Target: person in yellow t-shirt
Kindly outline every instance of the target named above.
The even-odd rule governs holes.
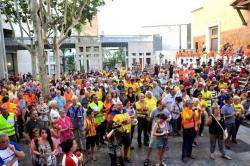
[[[131,85],[130,81],[126,79],[125,79],[124,83],[125,91],[127,91],[127,90]]]
[[[116,104],[116,110],[113,111],[114,116],[113,120],[116,125],[121,125],[121,128],[119,130],[121,131],[122,137],[122,146],[123,154],[122,152],[125,161],[130,161],[130,155],[131,137],[130,139],[131,131],[131,119],[128,113],[124,108],[123,110],[123,106],[122,102],[118,101]]]
[[[137,81],[136,83],[136,79],[134,77],[132,80],[131,78],[130,86],[136,94],[137,92],[138,94],[139,89],[139,85]]]
[[[234,96],[233,100],[234,98],[234,101],[233,106],[235,110],[236,116],[235,122],[236,128],[236,135],[237,135],[239,128],[244,118],[244,109],[242,104],[240,103],[241,99],[239,96]]]
[[[137,139],[138,143],[138,146],[141,147],[142,143],[141,139],[142,135],[142,131],[143,132],[144,140],[144,145],[148,145],[149,138],[148,131],[149,125],[148,121],[149,115],[147,113],[146,104],[145,99],[144,101],[145,95],[142,93],[140,93],[138,97],[139,97],[139,99],[135,104],[136,111],[138,123],[137,129],[138,127],[138,135]]]
[[[206,111],[207,107],[207,102],[203,99],[201,93],[198,97],[199,101],[198,103],[198,107],[201,111],[201,117],[200,115],[201,122],[199,128],[199,132],[197,133],[201,136],[203,136],[203,132],[205,124]]]
[[[120,71],[120,75],[123,76],[128,72],[124,69],[124,68],[123,66]]]
[[[152,92],[151,91],[147,91],[146,94],[146,98],[143,100],[145,101],[148,115],[150,115],[153,109],[156,108],[157,103],[157,99],[154,97],[153,96]]]
[[[198,99],[199,100],[198,103],[198,107],[201,108],[203,106],[207,107],[205,106],[207,106],[207,102],[203,99],[201,94],[199,94]]]
[[[222,80],[220,80],[219,85],[218,84],[219,89],[227,89],[228,87],[227,83],[226,83]]]

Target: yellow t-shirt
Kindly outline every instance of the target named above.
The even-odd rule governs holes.
[[[150,115],[153,109],[156,108],[157,100],[156,98],[152,97],[151,99],[147,98],[144,99],[146,106],[148,115]]]
[[[126,81],[124,81],[124,86],[126,91],[130,86],[130,82]]]
[[[96,95],[99,101],[101,101],[103,96],[102,97],[102,92],[100,88],[96,93]]]
[[[198,103],[198,107],[201,108],[202,108],[203,104],[206,108],[207,104],[207,102],[206,101],[202,99],[202,101],[201,99]]]
[[[136,82],[137,83],[131,83],[130,86],[133,90],[134,92],[138,92],[139,86],[140,85]]]
[[[82,85],[82,80],[81,79],[77,79],[76,82],[77,85]]]
[[[124,76],[126,74],[126,70],[122,69],[120,71],[121,76]]]
[[[242,115],[244,114],[244,110],[243,105],[239,103],[240,104],[233,104],[233,106],[235,109],[236,114],[241,116]]]
[[[113,119],[114,122],[118,124],[122,123],[121,122],[126,120],[130,121],[131,119],[128,113],[126,112],[127,113],[116,114]],[[131,123],[124,125],[122,125],[122,130],[128,133],[130,133],[131,129]]]
[[[227,83],[226,83],[222,82],[224,83],[219,83],[219,88],[222,89],[227,89],[228,87]]]
[[[138,117],[146,118],[145,117],[147,116],[143,114],[142,115],[143,111],[142,113],[143,105],[145,105],[145,101],[144,103],[142,103],[138,101],[135,103],[135,105],[137,116]]]

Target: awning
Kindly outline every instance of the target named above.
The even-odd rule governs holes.
[[[241,10],[250,10],[250,0],[236,0],[232,2],[231,5],[232,6],[236,9],[242,21],[243,26],[244,25],[247,25],[247,22],[246,22],[244,17],[242,13],[241,14]]]

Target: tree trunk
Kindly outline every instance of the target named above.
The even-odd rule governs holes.
[[[47,64],[47,59],[45,54],[43,50],[40,50],[39,53],[39,61],[38,65],[39,67],[40,81],[42,96],[44,96],[46,99],[49,95],[49,89],[48,82],[47,67],[46,62]]]
[[[55,58],[56,68],[56,73],[55,73],[57,77],[60,77],[61,71],[61,65],[60,52],[60,48],[58,47],[60,47],[57,42],[55,43],[54,44],[54,50],[53,48]]]
[[[33,24],[35,34],[37,42],[37,52],[38,62],[40,77],[40,85],[42,94],[46,99],[49,95],[48,77],[47,72],[47,64],[46,66],[47,60],[47,55],[45,54],[44,47],[44,40],[46,35],[44,34],[47,33],[43,31],[43,26],[40,17],[39,19],[39,14],[42,15],[42,8],[41,4],[42,4],[41,0],[40,0],[38,4],[38,1],[30,1],[31,11],[31,17]]]
[[[32,74],[34,78],[35,78],[35,77],[37,73],[37,50],[34,50],[30,51],[31,55],[32,65]]]

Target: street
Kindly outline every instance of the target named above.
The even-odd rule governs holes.
[[[225,151],[232,157],[231,161],[221,158],[218,149],[218,145],[216,148],[216,158],[214,161],[209,158],[209,146],[208,131],[206,127],[203,137],[199,137],[198,142],[200,146],[193,148],[193,155],[197,158],[193,160],[189,160],[185,165],[181,160],[181,151],[182,137],[175,137],[169,136],[169,151],[166,153],[165,162],[168,166],[178,166],[182,165],[203,166],[245,166],[249,165],[250,161],[250,140],[249,138],[250,128],[241,125],[238,135],[237,140],[239,144],[232,144],[232,149]],[[125,166],[142,166],[145,158],[146,151],[146,147],[138,148],[136,140],[136,134],[133,141],[133,146],[136,148],[132,152],[132,156],[131,163],[126,163]],[[95,151],[97,161],[92,161],[85,164],[88,166],[102,166],[103,164],[108,165],[110,164],[109,157],[107,153],[107,147],[101,147],[100,149]],[[31,166],[29,148],[27,145],[21,145],[25,151],[26,155],[25,159],[20,162],[21,166]],[[155,165],[156,158],[155,151],[152,152],[151,160],[150,165]]]

